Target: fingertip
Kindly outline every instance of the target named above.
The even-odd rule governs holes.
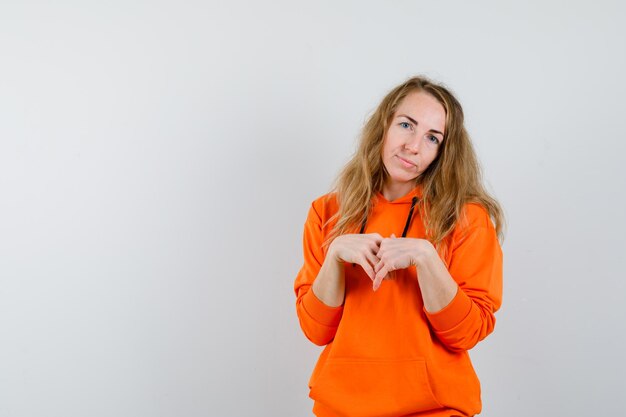
[[[375,292],[380,286],[382,281],[383,280],[379,278],[379,274],[377,273],[374,278],[373,283],[373,288]]]

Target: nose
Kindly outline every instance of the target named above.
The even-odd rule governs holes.
[[[421,144],[420,136],[421,135],[417,134],[416,135],[412,135],[407,141],[405,144],[405,149],[415,154],[419,152]]]

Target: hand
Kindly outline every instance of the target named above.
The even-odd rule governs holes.
[[[329,255],[333,255],[336,260],[350,263],[359,264],[373,281],[375,276],[374,266],[380,261],[376,254],[379,250],[380,245],[383,240],[382,236],[376,232],[369,234],[348,234],[342,235],[333,240],[329,248]]]
[[[376,255],[380,261],[374,267],[375,275],[373,281],[373,290],[376,291],[380,286],[383,279],[388,278],[389,273],[393,271],[419,265],[418,261],[425,253],[429,253],[430,249],[435,249],[427,240],[410,238],[397,238],[393,234],[391,237],[383,240],[380,245],[380,248]]]

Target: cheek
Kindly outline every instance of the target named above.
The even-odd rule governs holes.
[[[385,140],[383,144],[382,151],[382,155],[384,159],[389,158],[393,151],[393,141],[389,140],[389,138],[385,139]]]
[[[435,150],[435,151],[429,154],[427,160],[424,162],[427,162],[427,165],[430,166],[438,156],[438,150]]]
[[[397,137],[394,135],[389,135],[385,141],[383,147],[383,153],[386,155],[390,155],[394,153],[401,145],[402,147],[402,142],[401,138]]]
[[[385,163],[389,163],[393,160],[394,155],[398,153],[398,145],[392,141],[388,141],[385,145],[383,149],[383,160]]]

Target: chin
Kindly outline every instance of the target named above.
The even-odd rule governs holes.
[[[389,180],[390,183],[401,185],[399,184],[414,183],[416,183],[415,182],[418,177],[419,176],[414,176],[410,177],[408,176],[394,175],[390,175]]]

